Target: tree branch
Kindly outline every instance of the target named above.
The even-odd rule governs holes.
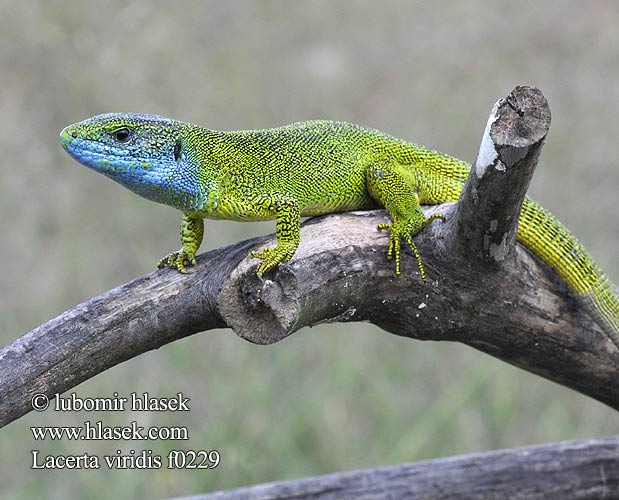
[[[516,246],[516,236],[520,211],[550,125],[550,109],[547,101],[538,88],[521,86],[516,88],[507,98],[498,100],[491,112],[482,139],[476,162],[465,184],[452,220],[455,227],[448,241],[450,248],[489,269],[510,258]]]
[[[260,498],[264,500],[293,499],[335,500],[345,498],[372,500],[403,498],[442,500],[502,500],[506,498],[517,498],[521,500],[587,500],[619,500],[619,436],[605,439],[566,442],[547,445],[533,446],[395,465],[258,485],[191,497],[183,500],[247,500]]]
[[[198,256],[198,264],[186,276],[168,269],[153,272],[73,308],[23,336],[0,351],[0,426],[30,411],[32,395],[43,392],[51,397],[131,357],[200,331],[227,326],[251,342],[266,344],[276,342],[305,326],[326,322],[369,321],[389,332],[420,340],[449,340],[465,343],[517,366],[574,389],[619,410],[619,351],[584,311],[553,272],[523,248],[514,245],[500,265],[490,270],[478,267],[483,261],[453,247],[460,244],[457,233],[466,230],[475,235],[475,216],[488,223],[494,216],[463,199],[458,203],[425,208],[426,215],[434,211],[445,213],[450,223],[434,223],[414,238],[426,266],[429,281],[421,282],[413,255],[404,251],[402,277],[396,278],[393,263],[385,258],[389,238],[376,230],[377,224],[389,221],[385,211],[339,214],[308,220],[301,229],[301,246],[291,261],[262,277],[255,275],[256,260],[246,258],[249,250],[265,244],[274,245],[273,236],[248,240]],[[548,122],[540,119],[532,129],[517,125],[522,116],[513,108],[515,122],[504,130],[505,145],[515,133],[523,149],[525,134],[529,145],[528,153],[516,156],[519,170],[532,171]],[[497,190],[503,177],[513,192],[524,193],[531,175],[496,176]],[[537,93],[523,88],[513,96],[523,109],[531,109],[527,96]],[[520,195],[504,200],[509,212],[517,219]],[[465,245],[485,245],[481,231]],[[472,169],[465,193],[470,193],[475,183],[476,169]],[[506,235],[513,231],[513,222],[495,227]],[[508,114],[510,105],[497,108]],[[489,193],[478,187],[478,195]]]

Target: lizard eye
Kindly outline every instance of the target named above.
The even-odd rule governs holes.
[[[130,139],[131,135],[131,131],[127,128],[123,127],[112,132],[112,136],[119,142],[122,143],[126,142]]]

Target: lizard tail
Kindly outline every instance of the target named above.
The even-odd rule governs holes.
[[[619,298],[608,278],[582,245],[578,241],[551,213],[527,197],[523,203],[517,235],[519,240],[552,268],[568,286],[588,312],[602,328],[610,340],[619,348]]]
[[[579,295],[579,299],[589,313],[602,328],[614,344],[619,348],[619,300],[609,279],[605,277],[605,279],[596,284],[590,291]]]

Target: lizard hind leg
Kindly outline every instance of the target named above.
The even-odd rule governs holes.
[[[407,172],[403,166],[391,160],[383,160],[366,167],[366,182],[369,193],[376,201],[387,209],[393,218],[393,223],[384,223],[377,226],[378,230],[389,230],[389,247],[387,257],[395,259],[396,269],[396,275],[401,274],[401,243],[402,239],[409,245],[417,261],[421,277],[424,281],[427,277],[421,256],[412,238],[434,219],[444,219],[443,214],[434,214],[426,219],[421,209],[418,195],[415,188],[415,180],[412,172]]]

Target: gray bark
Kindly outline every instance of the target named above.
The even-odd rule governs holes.
[[[489,269],[508,260],[516,247],[516,235],[520,210],[550,126],[550,111],[548,103],[539,89],[528,87],[517,87],[508,97],[497,102],[491,112],[481,143],[477,159],[471,173],[468,177],[451,221],[455,226],[448,240],[451,249],[468,257],[470,261],[480,260],[484,267]]]
[[[619,436],[605,439],[568,442],[504,450],[416,462],[259,485],[214,493],[183,498],[177,500],[339,500],[343,499],[370,500],[404,499],[429,500],[619,500]]]

